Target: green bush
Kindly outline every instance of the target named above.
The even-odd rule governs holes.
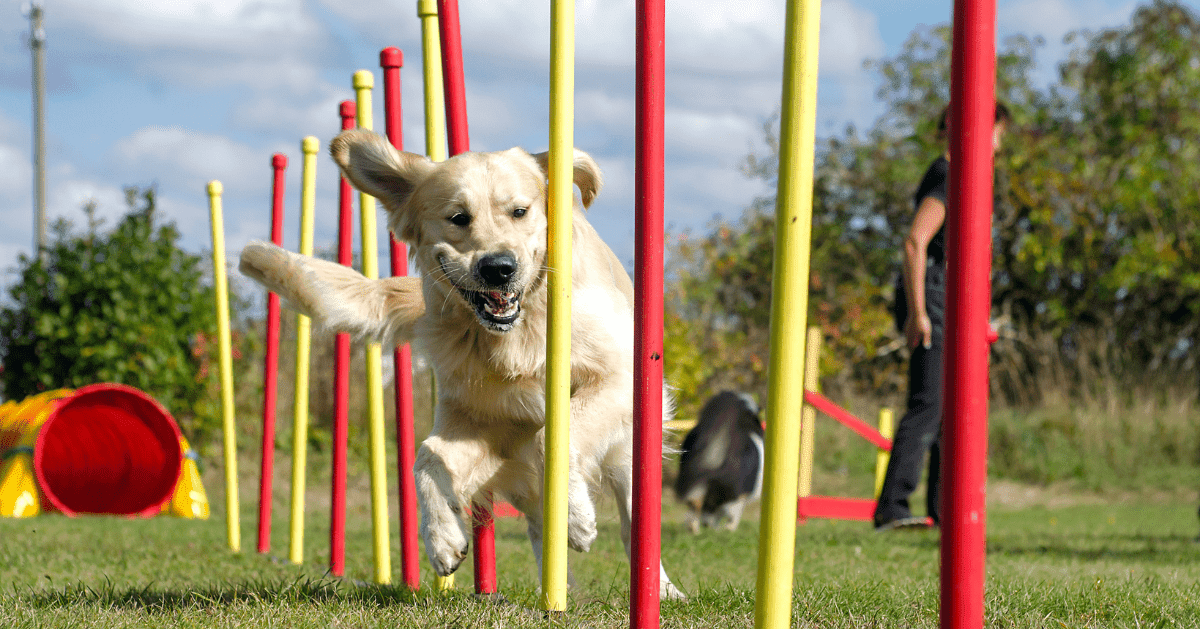
[[[89,222],[85,233],[75,233],[72,224],[64,219],[54,224],[52,239],[40,258],[19,258],[19,279],[9,290],[10,300],[0,311],[0,381],[7,399],[20,399],[44,390],[62,387],[74,388],[97,382],[115,382],[131,385],[149,393],[167,407],[190,435],[205,432],[208,380],[202,367],[209,361],[203,340],[217,329],[213,287],[203,283],[203,258],[186,253],[176,245],[180,235],[173,224],[155,225],[155,189],[127,188],[129,211],[108,233],[99,233],[94,204],[84,207]]]

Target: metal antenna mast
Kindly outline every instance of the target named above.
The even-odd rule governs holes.
[[[43,12],[41,0],[34,0],[27,6],[31,27],[29,41],[32,54],[33,68],[33,100],[34,186],[33,196],[34,208],[34,249],[40,259],[45,260],[46,232],[45,140],[44,131],[45,127],[44,112],[45,89],[44,84],[45,65],[44,58],[45,32],[42,24]]]

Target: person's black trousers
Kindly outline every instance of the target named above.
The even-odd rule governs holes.
[[[945,268],[939,264],[931,263],[926,265],[926,309],[933,327],[931,348],[919,346],[912,351],[909,364],[909,388],[906,412],[898,424],[893,439],[893,445],[886,474],[874,515],[875,526],[912,516],[908,499],[919,483],[925,454],[929,453],[926,512],[935,522],[939,522],[940,458],[945,306]]]

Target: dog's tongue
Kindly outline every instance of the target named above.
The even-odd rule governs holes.
[[[519,305],[516,293],[510,292],[489,291],[483,293],[485,303],[484,308],[487,313],[495,317],[508,317],[514,315]]]

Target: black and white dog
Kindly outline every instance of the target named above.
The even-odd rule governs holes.
[[[694,533],[698,533],[701,525],[716,529],[725,520],[727,530],[736,530],[746,504],[761,497],[764,454],[763,438],[764,432],[757,405],[748,394],[725,391],[714,396],[705,403],[695,427],[686,435],[682,447],[679,473],[675,485],[676,497],[690,507],[684,524]]]

